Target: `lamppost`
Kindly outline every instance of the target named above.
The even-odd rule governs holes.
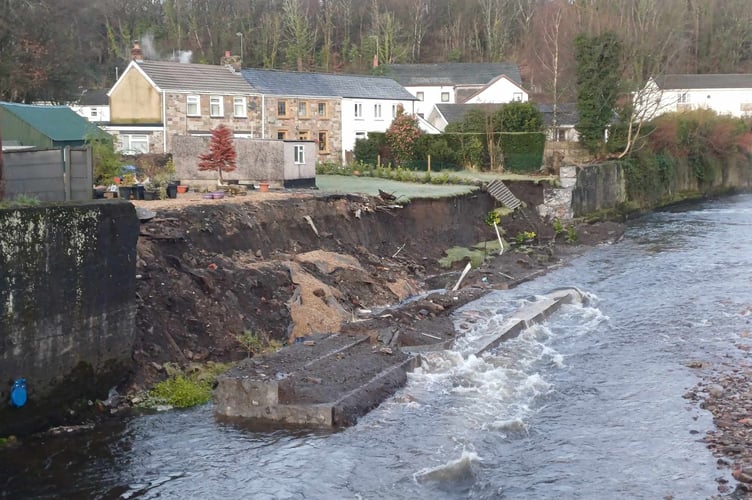
[[[243,54],[244,56],[243,47],[243,34],[242,32],[238,32],[237,31],[236,36],[240,37],[240,62],[241,68],[242,70],[243,62]]]

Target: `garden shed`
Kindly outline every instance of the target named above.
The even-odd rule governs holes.
[[[3,141],[10,141],[19,146],[26,146],[45,149],[69,147],[80,147],[85,145],[89,137],[106,133],[66,106],[32,105],[0,102],[0,128],[3,132]]]

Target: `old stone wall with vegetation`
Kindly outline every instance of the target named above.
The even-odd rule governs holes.
[[[133,347],[136,306],[136,243],[139,231],[139,222],[131,203],[110,201],[0,209],[0,387],[0,436],[47,424],[50,417],[69,411],[69,405],[77,399],[106,399],[109,389],[127,376]],[[11,408],[8,403],[12,381],[26,378],[29,402],[21,408]]]

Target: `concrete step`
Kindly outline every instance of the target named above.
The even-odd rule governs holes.
[[[354,336],[331,334],[316,334],[272,354],[247,359],[220,377],[214,395],[216,416],[296,425],[332,427],[353,425],[362,416],[392,395],[406,383],[408,373],[420,365],[420,353],[450,348],[450,341],[435,344],[392,349],[377,343],[372,346],[371,337],[364,335]],[[504,327],[477,341],[470,351],[479,355],[514,337],[534,324],[543,321],[564,304],[583,300],[582,294],[573,287],[552,292],[527,305],[511,316]]]

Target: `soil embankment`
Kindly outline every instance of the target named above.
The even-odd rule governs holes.
[[[451,287],[467,261],[458,261],[449,269],[442,268],[438,262],[450,247],[467,247],[495,239],[495,233],[483,220],[496,202],[484,192],[449,199],[414,201],[404,206],[385,205],[380,199],[355,195],[324,196],[312,194],[260,199],[253,195],[222,201],[151,205],[158,215],[141,226],[137,260],[139,307],[134,358],[138,367],[131,388],[142,388],[166,376],[165,363],[176,363],[185,367],[195,362],[240,360],[248,354],[237,338],[245,332],[254,332],[263,343],[286,343],[297,337],[326,332],[377,333],[386,328],[399,328],[407,340],[418,322],[443,336],[453,331],[450,311],[494,288],[504,288],[534,276],[590,244],[618,239],[623,229],[618,223],[579,226],[577,243],[565,243],[561,235],[555,243],[553,224],[540,220],[532,209],[520,209],[500,221],[508,239],[523,231],[536,232],[536,241],[487,262],[467,275],[458,300],[444,300],[440,294],[413,302],[371,321],[355,321],[360,311],[393,305],[423,290]]]

